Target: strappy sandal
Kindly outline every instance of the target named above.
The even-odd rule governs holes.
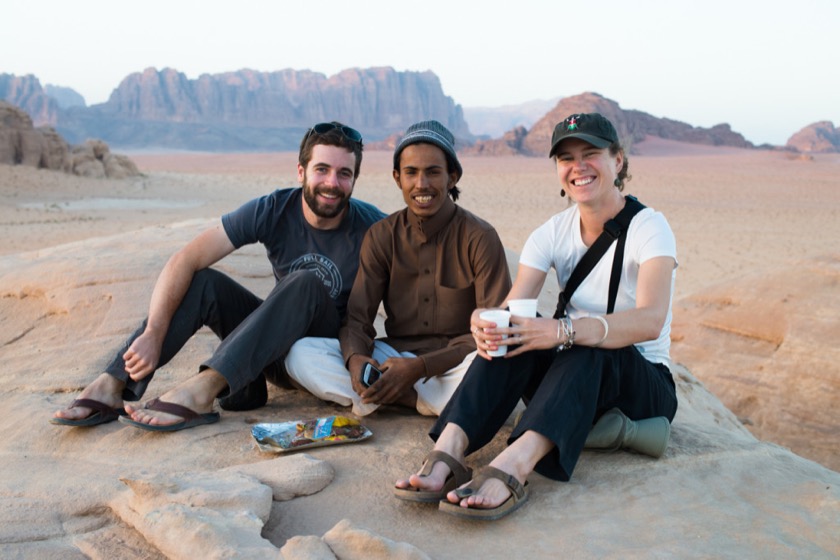
[[[58,425],[81,427],[90,427],[107,423],[117,420],[120,416],[125,416],[126,412],[122,407],[116,408],[94,399],[77,399],[72,403],[68,409],[79,407],[88,408],[92,411],[88,416],[78,419],[70,419],[59,417],[54,417],[50,419],[50,423]]]
[[[426,457],[419,476],[430,476],[434,464],[441,462],[445,463],[451,471],[442,488],[436,491],[422,490],[414,487],[404,488],[394,487],[394,496],[401,500],[428,503],[437,502],[444,498],[447,493],[469,481],[472,476],[472,469],[464,466],[448,453],[441,451],[433,450]]]
[[[165,432],[172,432],[207,424],[218,422],[220,419],[220,414],[215,412],[203,413],[198,413],[186,407],[173,403],[166,402],[156,398],[146,403],[145,409],[166,413],[172,415],[181,417],[183,420],[175,423],[163,425],[154,425],[135,421],[129,416],[123,416],[119,418],[120,422],[126,424],[148,431]]]
[[[502,481],[507,487],[511,493],[510,497],[498,506],[493,508],[463,507],[458,503],[452,503],[447,500],[440,501],[439,506],[440,511],[463,518],[487,520],[495,520],[505,516],[522,506],[528,499],[528,484],[523,485],[514,477],[494,467],[486,466],[479,470],[475,478],[462,488],[458,488],[454,491],[460,500],[468,497],[478,492],[482,485],[489,479],[494,478]]]

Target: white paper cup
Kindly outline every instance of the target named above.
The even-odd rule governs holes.
[[[491,309],[493,310],[486,310],[479,315],[481,319],[495,323],[497,328],[504,328],[509,327],[511,312],[504,310]],[[504,356],[507,351],[507,345],[499,345],[496,351],[488,351],[487,354],[492,357],[497,357]],[[503,335],[503,338],[507,338],[507,335]]]
[[[516,299],[507,301],[511,315],[526,317],[536,317],[537,311],[537,299]]]

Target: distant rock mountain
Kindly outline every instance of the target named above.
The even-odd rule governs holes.
[[[728,124],[720,124],[710,128],[693,127],[685,123],[665,118],[658,118],[640,111],[623,109],[614,101],[595,93],[589,92],[564,98],[550,111],[535,123],[525,135],[512,131],[502,139],[477,142],[469,151],[473,153],[495,153],[506,150],[512,150],[523,155],[547,156],[551,137],[555,125],[571,114],[597,112],[602,114],[614,124],[620,137],[624,143],[632,148],[633,142],[640,142],[648,135],[690,143],[710,145],[722,145],[748,148],[755,147],[740,134],[732,131]]]
[[[463,107],[464,115],[471,132],[479,137],[498,138],[508,131],[520,126],[528,128],[556,105],[560,98],[559,97],[547,100],[533,100],[520,104],[495,107]]]
[[[297,149],[301,136],[307,127],[320,121],[339,120],[359,129],[368,141],[382,140],[417,121],[433,118],[445,124],[463,144],[473,140],[460,106],[444,94],[438,77],[432,72],[400,72],[388,67],[345,70],[331,77],[307,70],[283,70],[275,72],[240,71],[213,75],[205,74],[194,80],[173,69],[158,70],[151,68],[130,75],[119,84],[106,103],[84,108],[71,108],[63,112],[56,129],[73,140],[94,136],[123,147],[158,147],[209,150]]]
[[[73,89],[68,87],[46,84],[44,88],[45,93],[56,101],[61,109],[65,109],[71,107],[85,107],[86,103],[84,97]]]
[[[18,76],[0,73],[0,99],[18,107],[25,111],[32,120],[35,126],[54,126],[58,123],[60,107],[58,102],[47,94],[42,87],[38,78],[32,75]]]
[[[703,128],[637,111],[622,109],[616,102],[592,92],[564,98],[548,111],[543,101],[485,110],[484,117],[496,119],[497,125],[505,119],[524,122],[510,127],[499,139],[475,142],[460,105],[444,94],[438,77],[432,72],[399,72],[390,67],[345,70],[329,77],[309,70],[284,70],[273,72],[246,70],[189,78],[171,67],[159,71],[153,68],[129,75],[115,89],[106,103],[85,107],[66,88],[43,88],[36,77],[0,74],[0,97],[28,112],[36,126],[50,125],[69,142],[79,144],[90,138],[98,138],[120,148],[147,149],[151,148],[224,151],[296,150],[306,128],[319,121],[340,120],[360,130],[371,148],[390,145],[411,123],[431,118],[443,122],[456,136],[458,148],[468,153],[545,156],[555,124],[575,112],[600,112],[612,120],[622,138],[631,145],[649,135],[691,143],[748,147],[754,146],[726,124]],[[836,142],[836,130],[827,122],[826,126],[811,134],[822,139],[813,146]],[[476,123],[482,109],[470,109]]]
[[[840,128],[834,127],[833,123],[829,121],[820,121],[807,126],[802,129],[790,137],[786,144],[786,147],[805,153],[829,153],[840,152]]]

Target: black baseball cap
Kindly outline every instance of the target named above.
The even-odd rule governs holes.
[[[619,142],[617,133],[611,122],[599,113],[582,113],[571,115],[556,125],[553,132],[549,157],[553,157],[560,142],[569,138],[578,138],[598,148],[606,148],[612,144]]]

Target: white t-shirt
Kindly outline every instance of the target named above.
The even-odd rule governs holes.
[[[588,250],[581,238],[579,207],[575,205],[554,216],[532,233],[526,243],[520,258],[519,263],[547,273],[552,266],[556,271],[559,287],[565,286],[574,268]],[[614,312],[636,308],[636,290],[640,264],[652,258],[666,256],[676,259],[676,245],[674,236],[666,219],[662,214],[647,207],[637,214],[631,222],[627,236],[621,276]],[[578,287],[567,306],[567,312],[572,319],[606,314],[609,294],[609,285],[616,243],[612,243],[601,259]],[[635,345],[642,355],[651,362],[669,364],[671,306],[669,301],[668,314],[658,339],[639,343]],[[672,274],[671,296],[672,300],[676,269]]]

